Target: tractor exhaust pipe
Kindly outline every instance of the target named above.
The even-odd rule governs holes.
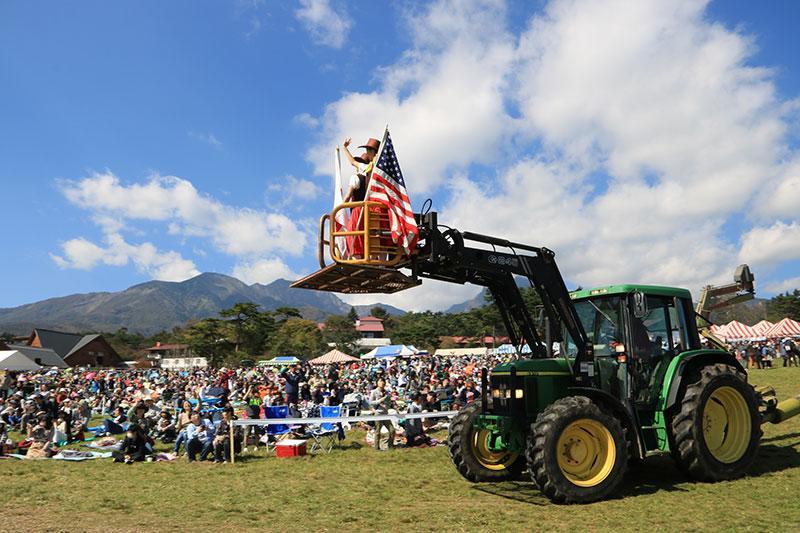
[[[771,422],[769,423],[777,424],[781,423],[795,416],[800,415],[800,396],[799,396],[779,402],[773,409],[770,409],[763,414],[762,419],[762,423]]]

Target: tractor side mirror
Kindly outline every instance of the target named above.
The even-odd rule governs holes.
[[[649,312],[646,295],[640,291],[636,290],[633,294],[633,310],[635,318],[643,318],[647,316]]]

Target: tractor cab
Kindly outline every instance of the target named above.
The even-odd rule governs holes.
[[[699,350],[701,346],[693,311],[691,296],[688,290],[668,287],[637,285],[619,285],[573,292],[571,297],[589,340],[592,344],[597,369],[600,374],[601,388],[622,391],[621,396],[630,398],[637,406],[652,407],[659,394],[664,373],[674,357],[686,351]],[[576,349],[568,335],[564,335],[564,351],[569,357]],[[619,365],[627,365],[627,379],[619,374]]]
[[[667,449],[667,431],[663,418],[665,403],[664,383],[671,382],[664,379],[675,371],[675,363],[683,353],[700,351],[702,347],[696,324],[691,295],[687,289],[641,285],[616,285],[606,287],[572,292],[571,297],[587,336],[593,347],[598,388],[623,401],[642,428],[642,444],[645,451]],[[567,357],[574,356],[576,348],[568,335],[564,334],[563,350]]]

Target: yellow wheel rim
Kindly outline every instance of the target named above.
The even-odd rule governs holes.
[[[502,451],[496,452],[489,449],[489,439],[491,432],[484,429],[473,432],[471,444],[471,449],[474,456],[482,466],[488,469],[497,471],[506,469],[516,461],[518,454],[506,451]]]
[[[613,437],[607,427],[600,422],[592,419],[579,419],[565,428],[558,439],[557,446],[557,460],[559,468],[568,480],[579,487],[593,487],[604,481],[612,471],[616,460],[616,448]]]
[[[703,412],[703,433],[705,442],[709,451],[715,459],[723,463],[733,463],[739,460],[746,452],[751,439],[751,428],[752,424],[750,412],[746,401],[740,392],[730,386],[723,386],[713,391],[705,404]]]

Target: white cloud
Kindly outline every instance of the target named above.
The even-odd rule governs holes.
[[[81,237],[69,240],[62,244],[62,249],[65,257],[51,254],[51,258],[62,268],[73,268],[85,270],[89,270],[102,261],[105,255],[105,250],[93,243]]]
[[[554,248],[568,280],[585,286],[623,281],[674,284],[696,289],[705,284],[728,281],[737,261],[749,256],[754,263],[775,264],[795,256],[794,239],[798,220],[800,160],[788,134],[797,104],[780,100],[775,87],[775,70],[754,65],[755,38],[710,20],[702,0],[629,2],[622,0],[553,0],[515,36],[507,27],[503,2],[455,2],[441,0],[408,17],[412,46],[397,63],[374,69],[377,87],[373,92],[347,94],[327,106],[321,118],[320,142],[307,153],[318,174],[330,174],[329,149],[348,135],[358,140],[380,133],[375,129],[388,120],[413,200],[446,184],[450,194],[439,208],[442,223]],[[468,173],[475,162],[495,166],[498,174],[478,178]],[[759,224],[748,234],[730,234],[728,220],[745,217],[732,226]],[[436,300],[447,294],[425,296]]]
[[[800,259],[800,223],[796,222],[788,224],[780,221],[768,227],[756,227],[744,234],[742,238],[742,245],[739,256],[742,261],[768,266],[791,260]]]
[[[187,180],[172,176],[164,177],[155,175],[145,182],[125,185],[112,173],[97,173],[78,181],[62,182],[62,191],[73,204],[91,211],[104,220],[144,220],[165,222],[170,233],[181,236],[207,238],[218,251],[231,255],[248,257],[277,252],[299,255],[305,247],[306,236],[293,220],[282,214],[231,206],[201,193]]]
[[[342,48],[347,38],[353,23],[344,10],[339,11],[332,6],[330,0],[300,0],[300,8],[295,11],[296,17],[306,28],[315,43],[335,48]]]
[[[188,134],[192,139],[198,140],[207,144],[211,146],[216,149],[221,149],[223,145],[221,141],[217,139],[215,135],[211,133],[206,133],[190,131],[189,130]]]
[[[297,124],[304,126],[308,128],[315,128],[319,125],[319,121],[320,120],[308,113],[301,113],[293,117],[293,121]]]
[[[294,271],[279,258],[269,258],[267,259],[261,259],[249,262],[243,262],[236,265],[233,270],[232,275],[237,278],[248,284],[252,284],[256,283],[267,284],[278,279],[286,279],[293,280],[298,279],[302,276]]]
[[[112,233],[105,236],[105,247],[101,247],[81,237],[69,240],[62,244],[62,255],[50,254],[52,258],[60,268],[73,268],[85,270],[90,270],[99,264],[115,266],[125,266],[131,261],[140,273],[144,273],[155,279],[166,281],[182,281],[200,274],[192,261],[184,258],[176,251],[160,251],[151,243],[147,242],[137,245],[129,244],[119,233]]]
[[[493,163],[502,154],[501,145],[515,130],[515,122],[503,109],[508,77],[514,56],[514,41],[502,25],[506,12],[500,2],[447,2],[434,3],[422,13],[409,16],[408,31],[412,34],[413,46],[396,64],[376,69],[375,77],[383,82],[378,90],[368,93],[350,93],[327,106],[321,120],[320,142],[310,149],[307,155],[318,174],[331,174],[330,149],[347,137],[352,137],[359,144],[370,137],[380,137],[384,123],[389,122],[409,191],[413,194],[431,191],[445,181],[447,169],[458,169],[475,162]]]
[[[318,185],[311,181],[295,177],[291,175],[288,175],[278,179],[268,187],[268,191],[274,195],[280,197],[276,200],[279,205],[285,206],[300,200],[312,200],[318,198],[323,194],[321,189]]]
[[[784,293],[788,291],[790,292],[800,288],[800,276],[791,278],[768,284],[763,288],[770,293]]]
[[[338,296],[351,305],[368,305],[378,302],[394,306],[409,311],[444,310],[455,304],[459,304],[474,297],[482,290],[473,285],[459,285],[431,280],[424,280],[422,285],[392,294],[382,295],[371,294],[351,295],[342,294]]]

